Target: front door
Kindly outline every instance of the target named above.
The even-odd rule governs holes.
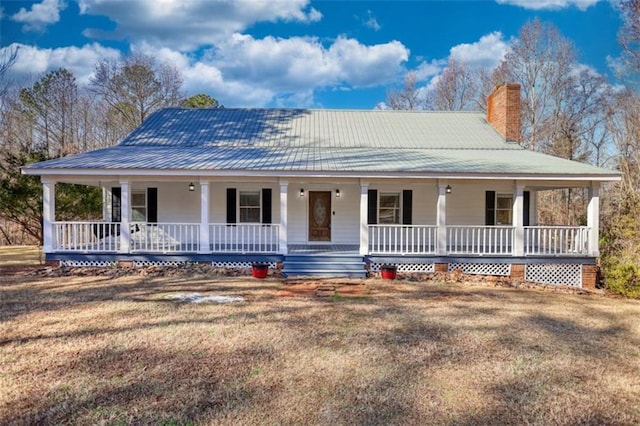
[[[331,191],[309,191],[309,241],[331,241],[331,216],[332,212],[331,207]]]

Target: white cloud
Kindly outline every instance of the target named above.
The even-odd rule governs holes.
[[[435,59],[429,62],[422,61],[414,71],[417,81],[423,81],[428,79],[442,72],[447,63],[447,61],[443,59]]]
[[[309,5],[309,0],[294,0],[280,1],[258,0],[219,1],[203,0],[142,0],[130,1],[108,0],[79,0],[80,14],[98,15],[107,16],[118,25],[112,33],[94,29],[85,30],[85,36],[97,38],[126,38],[135,43],[145,42],[157,46],[164,46],[183,51],[193,50],[202,46],[212,46],[233,33],[241,31],[258,22],[294,21],[306,23],[318,21],[322,17],[321,13]]]
[[[10,18],[14,21],[24,24],[22,29],[32,31],[38,31],[42,30],[48,25],[58,22],[60,19],[60,11],[65,9],[67,5],[63,0],[43,0],[42,2],[33,4],[30,10],[22,8]]]
[[[368,87],[385,84],[395,78],[408,58],[409,50],[397,41],[371,46],[363,45],[356,40],[340,37],[326,48],[316,38],[297,38],[281,39],[270,37],[255,39],[251,36],[236,33],[228,40],[207,51],[199,58],[167,48],[157,49],[145,43],[134,46],[131,50],[153,55],[160,60],[172,63],[179,69],[184,77],[184,88],[189,94],[203,92],[212,95],[228,106],[264,106],[268,104],[294,106],[313,106],[315,91],[330,88]]]
[[[539,10],[557,10],[574,6],[581,10],[585,10],[602,0],[495,0],[500,4],[505,4],[519,6],[526,9]]]
[[[494,67],[500,63],[504,57],[508,49],[508,44],[503,38],[502,33],[496,31],[481,37],[478,42],[468,43],[463,43],[455,46],[450,49],[450,58],[454,59],[459,62],[463,62],[469,66],[474,67]]]
[[[364,21],[365,28],[366,27],[372,29],[375,31],[379,31],[381,28],[381,26],[374,15],[373,14],[371,10],[367,10],[367,17]]]
[[[452,47],[450,50],[450,54],[447,58],[433,59],[430,61],[422,60],[416,68],[411,71],[415,73],[417,82],[424,81],[428,81],[427,87],[433,86],[443,71],[445,70],[450,59],[454,59],[458,62],[462,62],[466,65],[472,68],[483,67],[492,68],[498,65],[503,59],[509,47],[509,43],[505,41],[501,32],[492,32],[481,37],[478,41],[470,43],[462,43]]]
[[[19,81],[37,78],[43,73],[61,68],[65,68],[73,72],[79,84],[88,84],[90,78],[94,71],[95,65],[99,59],[114,59],[120,57],[120,52],[114,49],[104,47],[96,43],[78,47],[66,47],[51,49],[40,48],[33,46],[14,43],[9,46],[0,49],[3,53],[8,49],[19,48],[15,64],[10,70],[10,76]]]
[[[186,53],[166,47],[158,49],[146,42],[131,46],[131,51],[152,55],[160,61],[172,64],[182,73],[184,80],[184,91],[189,95],[203,92],[215,97],[226,106],[265,106],[269,105],[310,106],[314,105],[314,93],[319,90],[367,87],[386,84],[400,73],[409,55],[409,50],[397,41],[369,46],[352,39],[341,37],[325,48],[316,38],[301,38],[279,39],[268,37],[258,39],[236,33],[228,40],[198,56],[194,53]],[[12,78],[19,80],[38,78],[42,73],[63,67],[73,72],[79,84],[87,84],[94,71],[96,62],[101,59],[117,59],[122,55],[119,51],[94,43],[79,47],[68,47],[49,49],[15,44],[2,49],[19,48],[17,62],[11,70]]]
[[[429,61],[423,59],[416,68],[410,71],[415,73],[417,82],[423,83],[423,85],[417,88],[419,98],[424,98],[435,86],[448,64],[450,59],[454,59],[458,62],[462,62],[467,66],[473,68],[483,67],[492,68],[498,65],[503,59],[509,47],[509,42],[505,41],[502,33],[496,31],[483,36],[477,41],[470,43],[462,43],[452,47],[449,56],[445,58],[433,59]],[[383,108],[387,106],[381,104],[376,107]]]

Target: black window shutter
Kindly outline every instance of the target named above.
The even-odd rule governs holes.
[[[402,199],[402,223],[406,225],[412,225],[412,190],[403,190]]]
[[[158,216],[157,201],[158,193],[157,188],[147,188],[147,221],[150,223],[158,223]]]
[[[486,191],[486,199],[485,204],[486,208],[485,221],[485,225],[491,226],[495,224],[495,191]]]
[[[377,190],[373,190],[369,189],[368,192],[368,224],[377,224]]]
[[[262,188],[262,224],[272,224],[272,188]]]
[[[528,191],[524,191],[523,194],[523,226],[530,226],[530,192]]]
[[[227,223],[237,223],[236,215],[236,211],[237,197],[235,188],[227,188]]]
[[[113,187],[111,190],[112,197],[111,198],[111,222],[121,222],[121,187]]]

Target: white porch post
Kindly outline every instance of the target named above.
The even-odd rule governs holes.
[[[436,213],[437,231],[437,255],[447,255],[447,240],[446,223],[447,225],[446,216],[447,181],[442,180],[438,180],[437,184],[438,190],[437,209]]]
[[[589,200],[587,210],[587,225],[590,229],[588,245],[589,256],[597,257],[600,255],[599,250],[599,196],[600,182],[592,182],[589,191]]]
[[[111,218],[109,214],[109,199],[108,195],[107,188],[103,186],[101,186],[102,194],[102,220],[105,222],[110,222]]]
[[[120,181],[121,191],[121,212],[120,235],[120,253],[129,253],[130,249],[131,230],[130,221],[130,182],[126,180],[124,181]]]
[[[361,256],[367,255],[369,251],[369,239],[368,216],[368,182],[361,182],[360,187],[361,191],[360,192],[360,249],[359,251]]]
[[[199,237],[199,253],[211,253],[209,227],[209,181],[200,181],[200,209],[201,211]]]
[[[288,181],[280,181],[280,218],[278,238],[279,238],[280,253],[284,255],[288,254]]]
[[[55,221],[55,181],[47,179],[42,179],[43,191],[43,253],[52,253],[54,250],[54,245],[53,238],[54,240],[53,224],[51,223]]]
[[[537,226],[538,224],[538,191],[536,190],[530,192],[530,226]]]
[[[524,256],[524,222],[523,218],[524,208],[524,185],[516,180],[514,185],[513,204],[513,209],[512,214],[514,231],[513,250],[513,256]]]

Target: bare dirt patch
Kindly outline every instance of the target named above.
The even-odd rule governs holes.
[[[304,286],[306,282],[288,283],[274,276],[261,281],[245,276],[224,276],[197,270],[165,273],[143,270],[96,275],[34,273],[28,276],[0,276],[0,424],[263,424],[640,424],[640,303],[593,294],[576,294],[534,289],[502,287],[494,283],[442,281],[437,276],[425,281],[319,280],[314,284],[363,289],[356,298],[339,292],[329,297],[277,297],[278,293],[292,285]],[[171,297],[182,294],[241,297],[245,300],[232,303],[192,303]]]

